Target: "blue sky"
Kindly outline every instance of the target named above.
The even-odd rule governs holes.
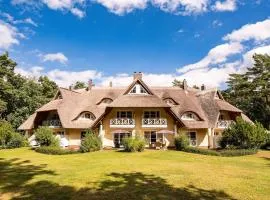
[[[127,85],[132,79],[132,72],[137,71],[142,71],[146,82],[152,85],[171,85],[172,79],[187,79],[190,85],[203,83],[209,86],[224,88],[229,73],[241,73],[252,64],[251,56],[255,53],[270,53],[270,0],[256,0],[252,1],[236,0],[132,0],[0,0],[0,52],[9,51],[12,58],[16,60],[18,64],[16,72],[28,76],[46,75],[62,86],[68,86],[78,80],[87,82],[91,77],[97,85],[106,85],[112,80],[114,85]]]

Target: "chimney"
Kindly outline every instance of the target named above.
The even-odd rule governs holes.
[[[88,91],[92,89],[93,86],[95,86],[93,83],[92,79],[91,78],[88,82],[88,88],[87,89]]]
[[[134,80],[137,79],[142,79],[142,72],[134,72],[134,76],[133,74]]]
[[[109,82],[109,87],[112,87],[112,81]]]
[[[201,87],[201,91],[204,91],[206,88],[204,84],[202,84]]]
[[[183,89],[186,90],[187,90],[188,87],[186,79],[184,79],[183,82]]]

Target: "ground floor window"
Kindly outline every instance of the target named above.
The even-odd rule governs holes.
[[[131,133],[114,133],[114,144],[116,148],[117,148],[121,147],[123,143],[122,143],[124,138],[129,137],[131,137]]]
[[[150,144],[156,144],[154,143],[159,142],[163,143],[164,140],[163,135],[164,134],[156,133],[156,131],[145,131],[144,133],[144,137],[147,143]]]
[[[197,144],[196,132],[192,131],[193,132],[188,132],[187,135],[189,139],[190,145],[192,146],[196,146]]]
[[[61,136],[60,137],[60,138],[64,138],[65,136],[65,132],[63,131],[57,131],[56,134],[57,135]]]

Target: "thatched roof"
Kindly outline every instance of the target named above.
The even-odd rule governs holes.
[[[136,79],[127,87],[92,87],[91,90],[82,89],[78,90],[71,90],[60,88],[54,100],[51,101],[40,108],[23,123],[19,128],[21,130],[25,130],[32,129],[36,116],[40,113],[55,110],[58,114],[64,128],[89,128],[98,123],[100,119],[104,116],[109,108],[122,107],[126,107],[165,108],[174,115],[181,124],[188,128],[206,128],[215,127],[219,115],[219,111],[224,110],[239,113],[243,112],[222,99],[216,99],[217,89],[202,91],[189,88],[186,90],[176,87],[149,87],[140,79]],[[139,95],[128,94],[128,91],[137,83],[142,85],[148,93]],[[181,120],[181,116],[186,112],[193,112],[199,117],[199,121],[185,121]],[[90,112],[95,116],[95,120],[79,120],[78,117],[82,112]],[[171,98],[177,105],[169,105],[163,101],[167,98]],[[108,98],[114,101],[109,104],[103,104],[101,103],[104,98]],[[61,98],[58,98],[60,94]]]

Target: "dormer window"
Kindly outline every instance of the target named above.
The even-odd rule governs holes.
[[[85,120],[95,120],[95,117],[93,113],[89,112],[85,112],[81,114],[79,118]]]
[[[148,94],[143,86],[139,84],[137,84],[130,90],[129,94]]]
[[[184,113],[181,118],[183,120],[200,121],[199,120],[199,118],[195,113],[190,112]]]
[[[113,102],[113,100],[109,98],[103,98],[98,104],[97,102],[98,105],[103,104],[109,104]]]
[[[170,98],[166,98],[165,100],[164,98],[164,102],[171,106],[177,105],[177,104],[174,100]]]

